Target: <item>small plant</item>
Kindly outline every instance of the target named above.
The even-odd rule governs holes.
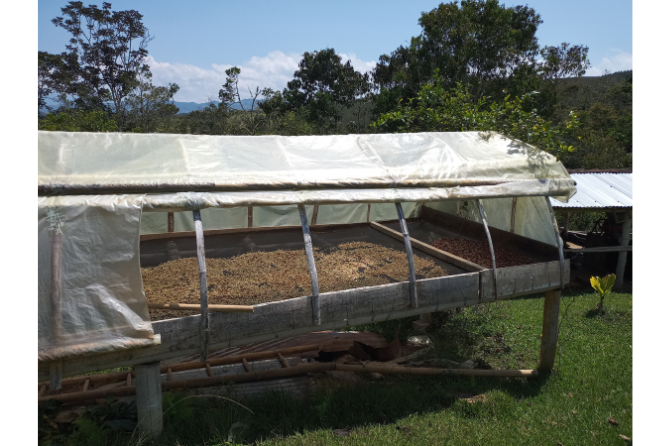
[[[599,294],[600,300],[598,304],[595,309],[596,312],[603,312],[604,308],[604,299],[606,295],[610,293],[614,285],[616,278],[616,274],[610,274],[602,278],[595,276],[591,277],[590,281],[591,285],[595,291]]]

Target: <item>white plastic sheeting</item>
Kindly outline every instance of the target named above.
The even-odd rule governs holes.
[[[45,191],[69,193],[90,193],[93,188],[110,192],[153,192],[168,188],[172,191],[195,190],[202,191],[336,189],[475,186],[536,179],[546,180],[569,179],[567,171],[554,157],[533,147],[504,137],[494,132],[484,134],[477,132],[304,136],[211,136],[189,135],[62,132],[39,132],[39,186]]]
[[[39,360],[53,360],[83,353],[96,353],[116,349],[146,346],[155,342],[142,283],[139,258],[139,230],[143,198],[140,194],[124,196],[91,196],[39,197],[38,202],[38,352]],[[60,278],[61,282],[60,302],[52,302],[52,244],[57,233],[62,240]]]
[[[142,284],[139,260],[139,233],[167,231],[166,211],[175,212],[176,231],[193,230],[192,211],[201,208],[204,229],[247,227],[247,207],[252,205],[254,226],[299,225],[297,204],[308,205],[308,219],[312,217],[313,205],[319,204],[317,223],[351,223],[367,221],[367,205],[372,202],[369,220],[388,220],[398,218],[393,203],[402,202],[406,217],[417,217],[422,202],[452,208],[457,201],[482,198],[491,224],[504,230],[511,196],[520,196],[517,206],[517,233],[551,243],[552,227],[537,197],[549,195],[565,200],[576,190],[565,168],[552,156],[494,133],[484,135],[477,132],[286,137],[274,136],[250,137],[103,133],[38,132],[39,193],[66,195],[39,199],[38,210],[39,227],[39,357],[42,361],[155,343]],[[62,231],[61,307],[52,302],[51,249],[54,231]],[[59,335],[55,329],[59,316],[63,318]],[[133,191],[137,195],[117,195]]]

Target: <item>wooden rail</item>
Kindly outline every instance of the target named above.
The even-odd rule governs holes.
[[[150,303],[148,303],[148,309],[173,310],[178,310],[201,311],[201,304],[166,303]],[[245,313],[254,313],[254,306],[240,305],[208,305],[208,310],[212,312]]]

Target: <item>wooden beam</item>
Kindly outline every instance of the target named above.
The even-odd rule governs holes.
[[[485,267],[476,264],[460,257],[454,255],[413,238],[410,237],[411,245],[418,250],[426,253],[441,260],[459,267],[467,271],[474,272],[480,271],[486,269]],[[398,240],[403,241],[404,238],[402,234],[388,227],[376,222],[370,222],[370,227],[386,234]]]
[[[493,370],[471,369],[452,369],[434,368],[412,367],[400,366],[376,365],[370,364],[358,365],[336,364],[335,369],[337,371],[359,372],[370,373],[393,374],[424,375],[438,375],[442,374],[446,375],[465,376],[491,377],[510,378],[527,378],[537,376],[538,372],[535,370]]]
[[[150,303],[148,303],[148,309],[174,310],[195,311],[201,311],[201,304],[166,303]],[[211,312],[232,312],[253,313],[255,307],[248,305],[208,305],[207,309]]]
[[[248,228],[252,228],[253,226],[253,206],[249,206],[248,208],[247,217],[247,224]]]
[[[605,246],[603,247],[584,248],[572,249],[564,249],[564,252],[569,253],[580,253],[613,252],[632,252],[632,246]]]
[[[313,226],[317,224],[318,213],[319,209],[319,205],[318,204],[313,206],[313,214],[311,220],[311,225]]]
[[[138,430],[146,435],[154,437],[160,435],[163,429],[162,391],[160,373],[160,363],[156,362],[152,363],[138,365],[135,367],[136,379],[136,387],[129,386],[124,389],[136,391],[136,397],[138,420]],[[87,392],[87,394],[91,394],[95,392]]]
[[[482,224],[477,222],[436,210],[426,206],[421,207],[421,219],[429,223],[431,223],[457,233],[464,237],[470,237],[478,240],[485,241],[485,232]],[[552,245],[544,243],[516,234],[493,227],[489,227],[490,234],[495,245],[509,246],[521,251],[533,252],[538,254],[545,255],[549,258],[554,259],[556,252],[556,247]]]
[[[168,232],[174,232],[174,212],[168,212]]]
[[[542,337],[540,359],[538,369],[543,372],[551,371],[554,365],[557,346],[560,308],[560,303],[561,293],[559,289],[545,292],[544,312],[543,316]]]
[[[418,308],[418,300],[416,282],[416,277],[413,253],[412,250],[412,245],[409,234],[401,203],[395,203],[399,221],[408,260],[409,274],[409,285],[411,308]]]

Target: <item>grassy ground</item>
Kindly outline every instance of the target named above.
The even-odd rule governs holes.
[[[592,314],[597,298],[591,293],[564,293],[557,365],[551,376],[530,380],[507,380],[460,377],[387,377],[382,381],[363,380],[359,383],[321,390],[307,399],[298,401],[281,395],[271,395],[261,399],[241,401],[253,414],[236,404],[216,398],[191,398],[180,401],[183,396],[166,394],[164,404],[166,429],[161,439],[143,442],[105,422],[113,415],[82,417],[70,431],[43,429],[42,443],[82,445],[107,444],[208,445],[238,444],[281,445],[389,445],[474,444],[478,445],[529,444],[565,445],[626,444],[619,434],[632,438],[632,294],[614,294],[606,299],[606,315]],[[429,334],[435,343],[431,356],[458,361],[472,359],[495,368],[536,368],[539,356],[543,300],[541,295],[462,310],[437,313],[432,316],[435,327]],[[360,327],[380,331],[392,339],[398,321]],[[401,337],[411,335],[411,319],[402,321]],[[620,424],[616,427],[607,421],[610,416]],[[473,403],[463,399],[477,395]]]

